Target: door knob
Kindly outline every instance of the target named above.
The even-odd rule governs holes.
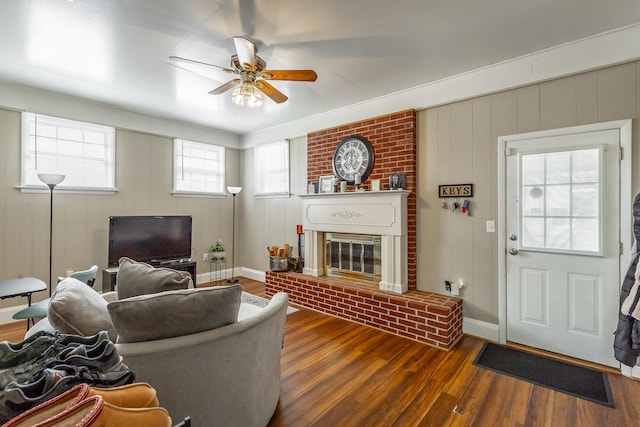
[[[512,241],[517,241],[518,238],[516,234],[510,234],[508,238]]]
[[[509,251],[510,254],[513,255],[517,255],[519,253],[518,249],[514,248],[510,248]]]

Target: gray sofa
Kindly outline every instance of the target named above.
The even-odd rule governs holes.
[[[137,380],[149,382],[157,391],[160,403],[167,409],[175,421],[191,415],[194,426],[250,427],[267,425],[276,408],[280,393],[280,360],[288,298],[285,293],[277,293],[264,309],[248,304],[241,304],[238,322],[211,330],[189,335],[146,342],[117,344],[117,348],[128,367],[136,372]]]
[[[150,383],[157,391],[160,404],[168,410],[175,423],[189,415],[194,426],[255,427],[267,425],[276,408],[280,392],[280,358],[284,335],[284,326],[288,302],[287,293],[277,293],[270,301],[266,307],[262,308],[250,304],[240,303],[236,322],[207,330],[173,337],[135,342],[117,342],[116,346],[126,365],[136,373],[136,381]],[[172,293],[176,294],[203,295],[207,288],[178,291],[167,291],[150,296],[141,296],[136,298],[159,297]],[[40,330],[54,330],[49,319],[43,319],[29,331],[28,336]],[[101,295],[102,299],[112,302],[118,300],[115,291]],[[75,297],[81,288],[77,287],[67,292]],[[49,311],[51,320],[55,323],[52,308],[50,304]],[[114,324],[117,333],[118,327],[114,317]],[[217,311],[215,307],[210,307],[211,312]],[[58,300],[54,294],[53,305]]]

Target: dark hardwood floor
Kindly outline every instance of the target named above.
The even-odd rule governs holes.
[[[473,366],[472,362],[483,344],[482,340],[466,335],[449,353],[417,342],[306,309],[301,309],[287,316],[284,347],[282,354],[282,376],[280,401],[269,426],[403,426],[537,426],[624,427],[640,425],[640,381],[628,379],[607,368],[598,367],[607,371],[616,407],[610,408]],[[27,326],[21,322],[9,325],[0,325],[0,340],[20,341]],[[245,291],[265,297],[264,284],[241,278]]]

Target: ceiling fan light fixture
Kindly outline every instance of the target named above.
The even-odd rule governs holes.
[[[241,106],[256,107],[262,105],[263,99],[261,92],[250,82],[245,81],[240,85],[233,88],[232,95],[232,101],[236,104]]]
[[[204,65],[220,69],[225,72],[238,76],[208,92],[212,95],[219,95],[228,91],[232,90],[232,101],[239,106],[257,107],[262,105],[264,95],[278,104],[288,101],[288,97],[267,81],[269,80],[311,82],[316,81],[318,75],[312,70],[266,70],[266,62],[257,55],[257,48],[251,40],[243,37],[234,37],[234,42],[236,49],[236,54],[231,56],[231,67],[222,67],[192,59],[175,56],[170,56],[171,61],[183,62],[187,64],[200,66]]]

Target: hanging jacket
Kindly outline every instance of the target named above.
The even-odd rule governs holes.
[[[639,303],[640,295],[640,264],[639,262],[634,273],[635,281],[632,286],[628,295],[621,305],[621,311],[623,315],[632,316],[636,320],[640,320],[640,307]]]
[[[618,323],[617,328],[614,334],[614,352],[616,360],[628,366],[635,366],[640,352],[640,320],[636,320],[632,315],[635,307],[633,303],[637,303],[637,294],[631,297],[634,301],[627,301],[636,282],[635,272],[638,267],[638,262],[640,255],[640,250],[638,247],[640,239],[640,192],[635,198],[633,205],[633,210],[634,222],[633,229],[635,240],[627,272],[622,283],[620,297],[620,309],[618,313]],[[630,306],[630,313],[627,315],[622,312],[623,306]]]

